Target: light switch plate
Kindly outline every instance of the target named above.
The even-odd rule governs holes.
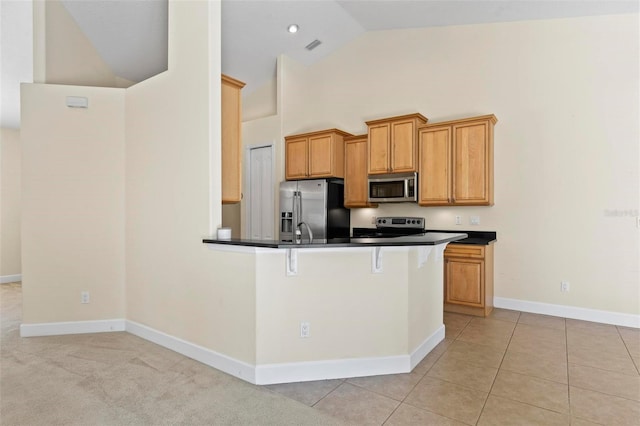
[[[470,216],[470,224],[473,225],[479,225],[480,223],[480,217],[478,216]]]

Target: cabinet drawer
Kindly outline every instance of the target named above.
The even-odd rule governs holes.
[[[446,257],[457,257],[474,258],[481,259],[485,257],[485,247],[480,245],[451,244],[448,244],[446,248],[444,253]]]

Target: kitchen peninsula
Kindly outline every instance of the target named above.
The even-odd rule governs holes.
[[[465,233],[433,233],[395,238],[345,238],[324,243],[300,244],[235,239],[220,241],[212,239],[202,240],[210,250],[229,252],[229,268],[235,269],[233,284],[251,288],[255,317],[248,320],[248,331],[255,340],[255,365],[245,365],[244,373],[236,372],[237,376],[256,384],[280,383],[410,372],[444,337],[443,312],[443,253],[447,243],[467,238]]]

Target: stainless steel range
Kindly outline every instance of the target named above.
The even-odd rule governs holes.
[[[353,237],[358,238],[376,238],[395,237],[419,234],[425,233],[425,219],[420,217],[378,217],[376,220],[376,228],[353,228]]]

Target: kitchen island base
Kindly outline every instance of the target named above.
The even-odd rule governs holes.
[[[409,373],[444,337],[443,312],[443,252],[446,245],[387,247],[364,247],[287,249],[231,246],[220,244],[206,244],[211,249],[225,256],[236,257],[230,264],[245,264],[245,270],[238,274],[238,282],[228,285],[241,285],[252,288],[252,300],[246,302],[255,305],[255,317],[245,322],[246,333],[255,343],[255,358],[242,361],[244,365],[253,365],[253,374],[243,374],[239,377],[256,384],[270,384],[401,373]]]

